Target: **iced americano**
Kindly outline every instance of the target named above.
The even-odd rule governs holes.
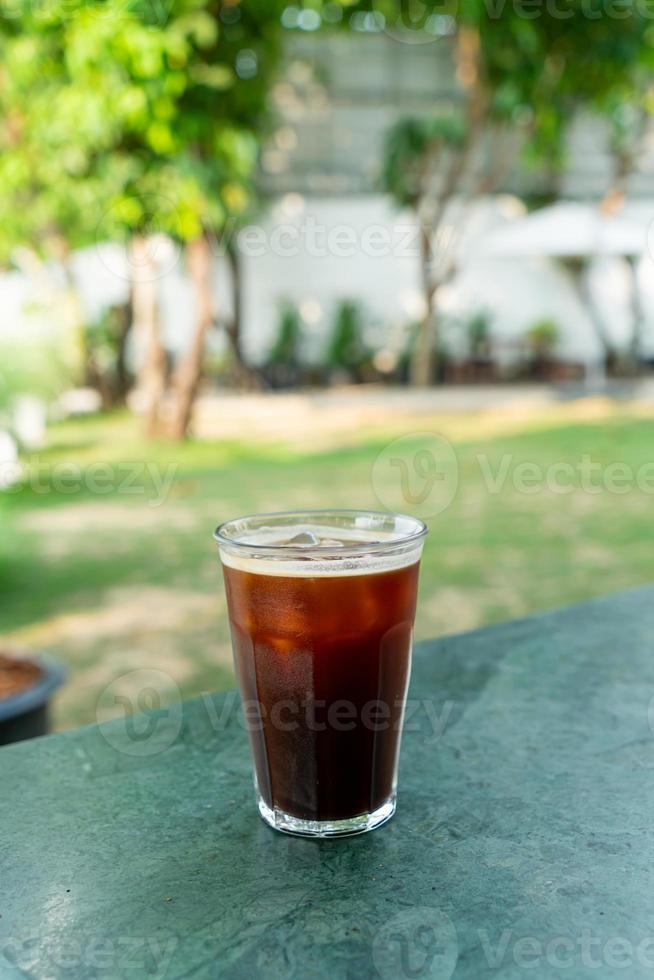
[[[401,728],[409,676],[420,556],[426,528],[420,521],[400,515],[339,511],[256,516],[228,522],[216,530],[223,567],[235,663],[252,749],[259,809],[265,820],[277,829],[306,835],[334,836],[374,829],[394,813]]]

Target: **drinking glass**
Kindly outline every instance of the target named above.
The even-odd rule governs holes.
[[[279,831],[306,836],[341,836],[373,830],[389,819],[395,811],[399,747],[409,675],[420,557],[427,527],[411,516],[369,511],[326,510],[254,515],[225,522],[215,532],[223,568],[235,665],[252,750],[258,809],[265,822]]]

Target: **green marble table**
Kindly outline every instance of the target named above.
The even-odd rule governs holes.
[[[229,693],[158,712],[141,742],[121,721],[0,748],[0,978],[303,978],[391,978],[636,977],[654,977],[654,705],[654,588],[646,588],[569,609],[419,645],[415,655],[411,716],[403,744],[398,812],[390,823],[372,834],[341,840],[314,841],[283,836],[267,828],[255,813],[246,736]]]

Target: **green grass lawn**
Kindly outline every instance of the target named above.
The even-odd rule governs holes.
[[[313,453],[295,451],[292,443],[243,446],[226,442],[190,442],[182,446],[141,443],[136,422],[124,415],[59,424],[51,430],[49,447],[31,460],[34,486],[0,495],[0,628],[5,639],[16,646],[46,648],[68,666],[70,680],[56,702],[55,724],[67,727],[95,720],[97,699],[112,679],[140,667],[168,672],[186,697],[232,684],[232,676],[225,603],[212,530],[220,520],[246,512],[320,506],[379,507],[371,482],[371,466],[389,437],[366,436],[356,445]],[[562,411],[523,423],[514,420],[509,431],[474,438],[474,418],[454,440],[459,463],[459,490],[449,508],[432,519],[423,559],[417,637],[467,629],[646,582],[652,578],[652,522],[654,495],[639,487],[614,493],[595,480],[599,493],[584,489],[577,474],[573,493],[560,494],[544,486],[524,494],[514,484],[515,466],[528,461],[545,468],[564,461],[576,466],[584,455],[604,469],[612,463],[626,464],[634,472],[653,459],[652,420],[626,408],[617,408],[600,420],[583,421]],[[128,463],[176,469],[164,504],[152,507],[153,483],[144,472],[128,487]],[[52,468],[67,461],[86,470],[103,461],[115,467],[112,488],[95,468],[96,489],[74,489],[75,473]],[[499,492],[488,492],[479,455],[494,473],[503,460],[508,476]],[[442,421],[431,419],[421,428],[438,431]],[[456,419],[443,422],[448,432],[457,432]]]

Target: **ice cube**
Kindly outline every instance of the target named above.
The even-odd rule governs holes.
[[[305,532],[301,532],[289,539],[288,544],[306,547],[309,546],[316,546],[320,544],[320,539],[310,531]]]
[[[342,547],[344,542],[337,540],[321,537],[310,531],[300,532],[286,542],[290,545],[301,547],[316,547],[329,548]]]

